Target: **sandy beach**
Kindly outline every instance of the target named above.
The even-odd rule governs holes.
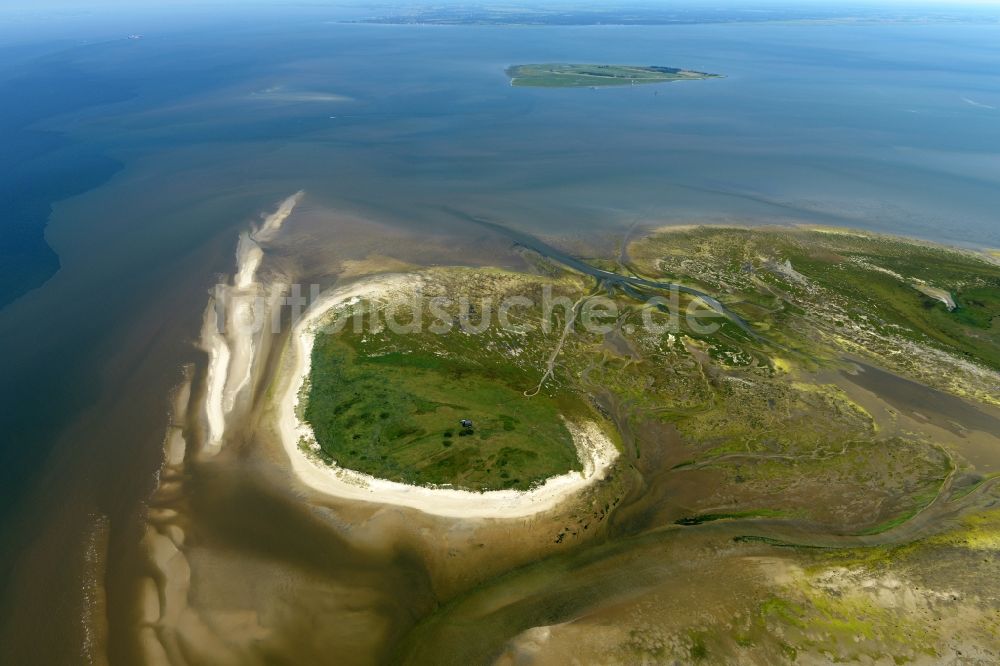
[[[316,332],[332,309],[356,299],[384,297],[411,287],[422,279],[419,275],[398,273],[372,277],[329,291],[312,304],[294,326],[285,353],[275,408],[276,427],[293,472],[302,483],[319,492],[344,499],[404,506],[435,515],[459,518],[520,518],[550,510],[604,476],[619,455],[615,446],[594,421],[566,422],[584,470],[555,476],[530,491],[507,490],[479,492],[442,488],[420,487],[376,478],[359,472],[325,464],[309,452],[319,450],[310,426],[298,418],[300,393],[310,371],[311,353]],[[262,286],[256,275],[266,253],[260,244],[273,239],[304,195],[301,191],[285,199],[272,214],[266,216],[258,229],[240,235],[232,285],[219,285],[205,313],[201,344],[210,357],[204,404],[206,436],[202,454],[215,455],[223,445],[229,417],[253,375],[259,341],[250,322],[264,319],[277,302],[259,297]]]
[[[414,486],[380,479],[355,471],[327,465],[309,456],[299,445],[304,440],[311,449],[317,447],[311,428],[300,420],[297,413],[302,386],[309,374],[312,349],[317,329],[323,324],[325,316],[338,305],[362,298],[376,298],[413,285],[417,276],[395,274],[371,278],[329,291],[312,304],[292,330],[284,361],[283,387],[276,406],[277,428],[294,473],[306,485],[319,492],[345,499],[404,506],[434,515],[459,518],[483,518],[516,519],[551,510],[604,476],[618,456],[618,450],[595,422],[565,423],[571,433],[584,469],[580,472],[571,472],[550,478],[542,485],[529,491],[508,490],[479,492]]]

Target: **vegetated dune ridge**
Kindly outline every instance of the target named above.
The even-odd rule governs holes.
[[[342,498],[406,506],[439,516],[478,518],[518,518],[549,510],[603,477],[619,455],[616,447],[595,422],[565,422],[575,444],[583,468],[582,472],[570,472],[549,478],[542,485],[527,491],[513,490],[473,491],[415,486],[376,478],[356,471],[328,465],[310,456],[308,451],[317,447],[311,427],[300,418],[298,409],[303,385],[309,374],[314,339],[326,316],[339,305],[365,298],[378,298],[413,286],[420,278],[411,274],[396,274],[375,277],[329,291],[310,307],[292,331],[288,349],[277,411],[280,436],[294,472],[301,481],[313,489]]]

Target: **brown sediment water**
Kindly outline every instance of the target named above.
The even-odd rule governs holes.
[[[951,430],[957,434],[971,430],[1000,435],[1000,416],[997,409],[984,405],[974,405],[960,398],[869,365],[858,362],[861,371],[846,375],[850,381],[881,396],[890,404],[900,410],[924,419],[940,427]]]
[[[54,438],[42,476],[35,481],[33,490],[12,507],[3,545],[4,600],[0,655],[6,663],[73,663],[85,653],[101,656],[129,615],[130,575],[134,567],[134,546],[141,534],[141,501],[155,486],[171,389],[182,380],[182,365],[199,359],[189,342],[215,271],[227,268],[232,231],[255,209],[251,198],[225,212],[201,236],[174,243],[168,228],[175,220],[150,214],[149,241],[111,250],[102,246],[131,218],[122,211],[94,214],[103,203],[100,197],[85,197],[57,208],[49,238],[61,255],[64,267],[49,283],[4,310],[0,317],[0,336],[7,350],[21,350],[5,357],[5,374],[22,394],[37,396],[22,419],[32,424],[14,433],[14,445],[27,448],[46,446]],[[209,203],[201,211],[193,204],[191,214],[223,213]],[[71,223],[80,218],[96,220],[88,230]],[[144,272],[132,271],[134,262],[145,262]]]
[[[887,431],[898,432],[926,432],[936,441],[947,445],[959,454],[979,472],[989,474],[1000,472],[1000,409],[988,404],[976,404],[854,359],[857,371],[824,374],[825,378],[840,386],[877,417]]]
[[[5,359],[6,377],[25,380],[20,389],[52,398],[38,408],[38,427],[16,443],[26,447],[59,431],[43,476],[15,508],[3,545],[4,594],[0,628],[0,654],[4,663],[71,663],[81,658],[98,664],[106,653],[114,663],[136,663],[142,654],[139,637],[150,566],[144,547],[147,503],[158,482],[171,413],[171,396],[185,380],[184,367],[193,368],[192,404],[203,394],[206,357],[195,345],[207,299],[219,275],[232,273],[237,234],[289,191],[256,193],[228,198],[211,197],[182,206],[184,217],[207,222],[199,226],[157,210],[178,210],[153,196],[141,206],[96,213],[121,194],[110,188],[66,203],[55,213],[51,241],[63,257],[63,269],[48,284],[0,314],[0,337],[8,347],[26,352]],[[355,552],[337,532],[353,519],[339,517],[332,509],[300,502],[305,492],[280,471],[285,463],[279,454],[235,438],[236,445],[219,460],[185,466],[183,483],[167,478],[168,490],[153,507],[157,519],[183,509],[172,532],[209,547],[192,550],[193,598],[234,603],[213,593],[212,580],[230,592],[248,575],[285,590],[294,579],[296,593],[322,607],[335,579],[384,597],[376,606],[399,606],[394,626],[414,614],[401,590],[420,579],[423,563],[405,548],[372,560],[370,548]],[[376,251],[413,264],[521,264],[507,241],[477,233],[473,247],[463,247],[460,235],[445,225],[438,236],[306,205],[299,212],[299,232],[285,251],[272,257],[274,264],[311,273],[318,283],[329,283],[344,260],[363,260]],[[146,210],[146,242],[107,248],[108,238],[126,232],[130,219]],[[294,245],[317,230],[337,239],[309,252]],[[378,543],[385,517],[364,533],[365,542]],[[376,653],[385,642],[374,628],[364,654]],[[269,613],[275,598],[266,592],[254,612]],[[74,403],[61,396],[63,386],[90,386],[88,391],[74,391]],[[70,222],[76,217],[96,220],[87,230]],[[317,540],[326,546],[316,551],[309,545]],[[302,630],[294,621],[290,636]],[[359,570],[369,571],[359,584]]]
[[[144,542],[148,572],[141,585],[146,621],[153,628],[134,649],[143,660],[177,660],[185,651],[196,660],[232,659],[246,651],[312,660],[332,650],[354,649],[345,660],[366,663],[385,657],[404,632],[453,592],[556,547],[563,509],[505,519],[440,517],[397,505],[330,495],[304,485],[291,468],[275,422],[274,380],[281,372],[279,351],[290,343],[287,323],[279,334],[255,339],[253,352],[258,370],[248,388],[250,400],[237,399],[232,409],[218,408],[225,425],[213,424],[211,415],[223,384],[212,380],[212,364],[226,359],[213,353],[200,387],[193,386],[191,407],[198,410],[183,430],[187,455],[167,464],[151,503],[154,509]],[[510,252],[510,242],[495,237],[471,253],[423,239],[393,261],[432,263],[496,262],[498,249]],[[261,272],[281,283],[309,281],[322,276],[300,277],[293,257],[283,256],[281,242],[269,246]],[[328,269],[348,260],[356,271],[358,251],[339,233],[323,263]],[[208,348],[237,344],[241,333],[231,330],[223,341],[214,331],[215,310],[207,310]],[[304,638],[302,633],[318,613],[332,627],[343,627]],[[404,248],[406,233],[388,240],[382,228],[381,249]],[[251,270],[238,287],[226,287],[230,301],[254,280]],[[293,247],[309,226],[307,218],[286,244]],[[228,636],[222,627],[240,626],[238,635]],[[587,492],[607,495],[607,487]],[[324,219],[328,234],[333,219]]]
[[[865,534],[799,519],[737,519],[690,528],[675,524],[705,490],[674,471],[691,453],[670,425],[631,418],[630,411],[607,394],[595,397],[626,440],[624,457],[614,474],[549,512],[510,519],[434,515],[403,506],[331,495],[304,484],[291,467],[274,423],[274,396],[267,397],[281,371],[279,351],[290,343],[287,331],[258,346],[255,354],[268,352],[270,360],[255,384],[262,397],[228,414],[221,445],[204,446],[212,431],[194,419],[185,431],[190,453],[183,461],[168,466],[152,503],[157,513],[145,542],[151,564],[142,605],[150,609],[152,632],[135,653],[147,661],[196,662],[289,660],[346,663],[484,663],[507,652],[523,632],[596,614],[615,614],[616,606],[666,587],[692,595],[691,568],[698,560],[711,559],[717,575],[737,577],[747,551],[733,552],[734,539],[743,539],[821,549],[905,543],[954,518],[979,496],[972,492],[963,503],[948,503],[952,477],[946,478],[935,501],[903,525],[881,533]],[[266,248],[278,260],[272,268],[275,280],[297,280],[278,245]],[[725,599],[726,586],[708,585],[699,590],[728,609],[746,601],[743,597]]]

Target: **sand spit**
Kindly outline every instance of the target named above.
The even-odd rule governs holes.
[[[237,270],[234,282],[236,289],[241,290],[251,289],[255,285],[256,273],[263,259],[264,254],[260,244],[272,240],[304,196],[305,192],[301,190],[279,203],[278,209],[264,217],[260,227],[245,233],[241,234],[237,249]]]
[[[480,492],[415,486],[380,479],[359,472],[325,464],[310,452],[319,449],[310,427],[298,417],[300,393],[310,371],[311,352],[316,331],[334,308],[362,298],[384,298],[409,289],[423,278],[412,273],[377,276],[331,290],[312,303],[293,328],[275,407],[276,427],[295,476],[312,489],[338,498],[410,507],[434,515],[461,518],[518,518],[550,510],[604,476],[619,454],[615,446],[595,422],[567,422],[584,470],[555,476],[530,491],[505,490]],[[237,264],[232,283],[218,285],[205,313],[201,344],[209,356],[203,412],[206,430],[201,454],[213,456],[221,449],[227,432],[227,421],[239,412],[236,405],[248,395],[264,327],[277,305],[281,284],[271,285],[268,291],[256,276],[265,254],[261,244],[273,239],[305,194],[300,191],[281,202],[274,212],[264,217],[261,227],[241,235],[237,248]]]
[[[213,300],[206,310],[201,337],[201,346],[209,355],[206,386],[205,411],[207,430],[206,447],[215,452],[221,444],[225,428],[225,415],[223,407],[223,394],[230,363],[230,349],[224,336],[219,332],[218,319],[216,315],[216,304]]]
[[[421,279],[415,275],[398,274],[372,278],[329,291],[312,304],[292,330],[288,350],[286,384],[280,393],[277,406],[278,430],[293,471],[302,482],[314,490],[344,499],[405,506],[433,515],[458,518],[486,518],[507,519],[520,518],[550,510],[604,476],[618,456],[618,450],[595,422],[567,423],[584,469],[552,477],[538,487],[529,491],[506,490],[481,492],[414,486],[382,479],[351,470],[325,464],[309,453],[319,448],[310,427],[300,419],[300,394],[309,372],[314,338],[333,309],[360,299],[379,299],[411,287]]]
[[[942,302],[950,312],[954,310],[958,307],[949,291],[931,286],[919,281],[912,285],[915,289],[928,297]]]
[[[254,284],[257,270],[263,258],[263,251],[259,245],[252,237],[248,231],[240,235],[236,253],[238,269],[234,281],[236,288],[242,290],[251,288]]]
[[[143,543],[152,575],[145,576],[140,584],[140,610],[139,641],[144,657],[144,663],[153,665],[185,663],[173,630],[185,616],[189,624],[194,623],[188,604],[191,570],[184,548],[185,536],[183,529],[176,522],[178,515],[174,509],[157,508],[153,506],[147,513],[147,523]],[[184,368],[184,378],[173,394],[171,420],[165,439],[165,461],[159,476],[153,501],[174,495],[182,475],[188,447],[184,426],[192,393],[193,367],[189,366]]]
[[[261,244],[273,238],[304,196],[304,191],[299,191],[281,202],[275,211],[265,216],[260,227],[240,235],[236,253],[236,269],[232,285],[218,284],[206,310],[200,345],[209,355],[205,410],[207,430],[204,452],[211,455],[219,451],[224,437],[226,416],[232,412],[237,401],[249,385],[253,371],[256,343],[279,290],[271,289],[271,299],[264,298],[262,285],[257,281],[257,273],[264,256]]]
[[[254,383],[271,347],[266,323],[280,306],[283,285],[259,281],[258,272],[266,253],[261,244],[273,238],[303,196],[301,192],[283,201],[276,211],[265,217],[261,228],[241,235],[237,249],[237,264],[231,282],[218,285],[206,308],[199,345],[208,355],[203,394],[194,392],[194,366],[185,368],[184,378],[173,394],[171,421],[164,438],[164,462],[148,514],[143,544],[148,557],[149,574],[141,583],[139,633],[145,664],[187,664],[186,643],[194,637],[206,654],[225,655],[230,648],[219,636],[210,616],[190,601],[192,573],[184,511],[173,507],[183,493],[188,463],[198,457],[212,457],[220,452],[232,426],[245,420],[253,398]],[[272,406],[264,414],[273,420],[296,479],[315,491],[342,499],[408,507],[433,515],[456,518],[520,518],[552,509],[604,476],[619,455],[617,449],[595,422],[567,422],[584,470],[553,477],[534,490],[476,492],[420,487],[387,481],[319,462],[300,441],[316,446],[310,427],[298,418],[299,395],[309,373],[314,335],[332,309],[360,298],[379,298],[410,289],[423,277],[410,273],[370,278],[324,293],[294,325],[278,378]]]
[[[258,282],[257,273],[265,254],[260,243],[271,240],[305,194],[301,191],[281,202],[275,211],[263,217],[261,226],[240,236],[236,253],[236,267],[232,285],[219,283],[206,307],[199,344],[208,355],[203,402],[200,406],[205,436],[193,438],[203,442],[200,453],[211,457],[220,451],[226,432],[227,420],[232,418],[241,397],[248,393],[266,318],[276,307],[281,291],[280,287],[267,290]],[[188,603],[191,580],[191,567],[185,552],[185,533],[173,509],[150,509],[144,543],[154,575],[143,579],[140,641],[147,664],[173,664],[188,663],[175,630],[179,627],[208,641],[212,633],[199,615]],[[192,391],[193,371],[189,366],[173,398],[171,421],[164,442],[165,461],[158,482],[157,494],[164,498],[173,496],[183,482],[185,461],[191,444],[185,432],[185,424]]]
[[[251,237],[258,242],[267,242],[273,239],[283,224],[291,214],[296,206],[300,203],[305,194],[304,190],[301,190],[284,200],[279,206],[276,211],[266,216],[260,228],[255,232],[251,233]]]

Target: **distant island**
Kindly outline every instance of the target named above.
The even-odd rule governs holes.
[[[909,22],[924,23],[929,21],[942,22],[973,21],[995,23],[995,18],[974,10],[962,11],[950,7],[946,10],[927,7],[870,8],[856,7],[845,9],[833,6],[781,7],[702,7],[695,5],[684,7],[675,5],[632,7],[570,7],[564,6],[544,8],[517,6],[470,6],[462,3],[457,5],[435,5],[397,10],[387,9],[387,13],[347,20],[343,22],[396,25],[477,25],[500,26],[622,26],[784,22],[815,22],[820,23],[838,21],[877,23]]]
[[[512,86],[549,87],[593,87],[616,86],[661,83],[682,80],[695,80],[720,77],[721,75],[669,67],[653,66],[547,63],[545,64],[528,64],[511,66],[506,71]]]

